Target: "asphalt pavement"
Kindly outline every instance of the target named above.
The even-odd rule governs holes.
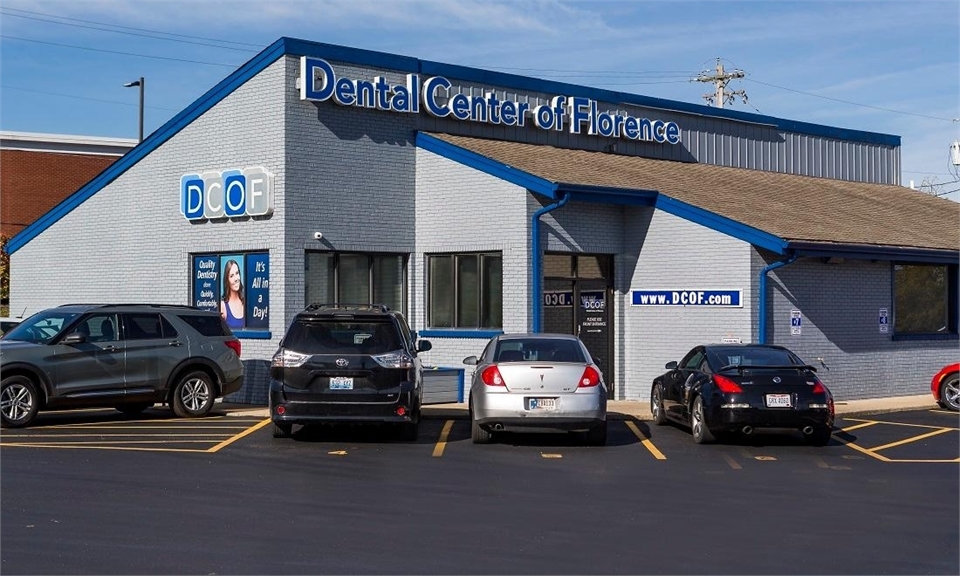
[[[844,401],[835,401],[835,408],[837,416],[851,416],[938,408],[931,394],[916,395]],[[634,419],[644,421],[652,419],[648,401],[612,400],[608,403],[608,418],[612,420]],[[423,405],[423,415],[424,419],[465,419],[469,417],[467,402]],[[229,415],[269,417],[269,407],[246,404],[228,403],[219,403],[215,409]]]

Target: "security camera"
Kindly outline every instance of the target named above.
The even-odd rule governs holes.
[[[323,236],[322,232],[321,232],[318,231],[313,233],[313,238],[318,241],[321,240],[322,240]]]

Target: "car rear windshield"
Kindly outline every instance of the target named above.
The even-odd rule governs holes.
[[[178,317],[185,322],[202,335],[210,337],[230,335],[229,329],[223,320],[219,315],[211,314],[179,314]]]
[[[715,348],[710,350],[713,361],[716,365],[715,369],[733,366],[744,366],[757,367],[770,366],[779,367],[796,365],[801,367],[803,364],[796,356],[787,350],[772,348],[731,347],[729,348]]]
[[[290,350],[308,354],[381,354],[402,349],[400,335],[395,325],[390,320],[376,321],[367,320],[359,321],[349,320],[298,318],[293,322],[284,338],[282,346]]]
[[[522,362],[526,361],[541,362],[583,363],[586,361],[581,346],[575,340],[534,338],[526,339],[510,339],[500,341],[495,352],[494,361],[499,363],[506,362]]]

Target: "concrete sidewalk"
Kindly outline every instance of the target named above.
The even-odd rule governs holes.
[[[852,416],[911,410],[933,409],[938,407],[930,394],[834,402],[837,416]],[[613,420],[623,420],[627,419],[650,420],[651,416],[648,401],[610,400],[608,404],[608,419]],[[428,404],[423,406],[423,417],[427,419],[465,419],[469,417],[467,403]],[[243,404],[218,402],[213,411],[232,416],[270,417],[268,407]]]

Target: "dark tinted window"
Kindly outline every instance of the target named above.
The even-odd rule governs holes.
[[[296,318],[286,335],[282,344],[286,349],[309,354],[379,354],[402,349],[401,337],[395,325],[387,319],[380,321],[361,321],[303,318]]]
[[[540,362],[562,362],[581,363],[586,362],[581,346],[575,341],[562,339],[530,338],[528,339],[510,339],[500,341],[495,356],[495,362],[535,361]]]
[[[53,339],[63,328],[71,323],[80,313],[74,312],[66,312],[61,310],[53,309],[40,312],[26,319],[3,335],[4,340],[17,340],[38,343],[46,343]]]
[[[203,336],[224,336],[229,334],[229,330],[220,316],[216,314],[181,314],[177,316]]]
[[[140,313],[124,314],[124,322],[126,330],[126,338],[130,340],[149,339],[158,339],[163,337],[163,332],[161,324],[161,318],[160,314]]]
[[[772,348],[732,347],[730,348],[714,348],[710,350],[711,360],[716,370],[728,366],[787,366],[803,364],[798,358],[787,350]]]

